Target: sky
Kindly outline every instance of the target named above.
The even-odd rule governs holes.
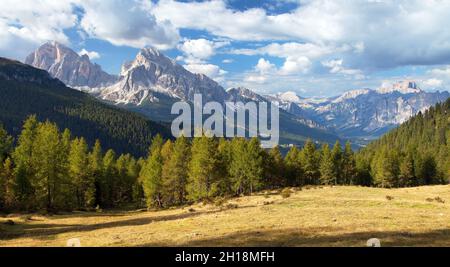
[[[352,89],[369,88],[377,89],[381,84],[407,79],[415,80],[423,90],[449,90],[450,81],[450,1],[440,0],[248,0],[179,1],[171,0],[152,1],[148,0],[22,0],[19,5],[16,0],[0,0],[0,56],[21,60],[46,41],[58,41],[70,47],[80,54],[88,54],[91,60],[110,73],[119,74],[122,63],[132,60],[141,48],[150,46],[157,48],[192,72],[207,74],[226,88],[242,86],[264,94],[293,91],[302,96],[333,96]]]

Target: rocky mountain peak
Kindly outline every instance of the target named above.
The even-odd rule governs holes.
[[[111,84],[116,80],[116,76],[110,75],[103,71],[99,65],[92,63],[87,55],[78,55],[75,51],[60,43],[53,41],[45,43],[27,57],[25,63],[44,70],[48,71],[53,77],[57,78],[69,86],[74,87],[85,87],[92,88],[105,86]]]

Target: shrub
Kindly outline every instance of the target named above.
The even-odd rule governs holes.
[[[282,189],[281,193],[280,193],[283,198],[289,198],[291,195],[291,190],[287,188],[283,190]]]
[[[392,196],[387,195],[386,197],[387,201],[388,199],[389,201],[394,199],[394,197]]]

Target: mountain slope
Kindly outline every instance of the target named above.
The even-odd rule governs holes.
[[[450,98],[443,103],[436,104],[424,113],[420,112],[397,128],[391,131],[378,140],[371,143],[359,153],[362,158],[371,163],[373,173],[379,168],[384,168],[391,172],[392,175],[378,175],[392,179],[397,173],[400,184],[403,180],[408,179],[408,185],[415,185],[439,183],[447,183],[450,179]],[[398,164],[396,168],[384,167],[384,161],[388,156],[389,165]]]
[[[69,86],[74,87],[80,87],[91,88],[105,86],[114,83],[117,78],[104,72],[99,65],[92,63],[87,55],[79,55],[72,50],[63,45],[56,42],[47,42],[40,47],[26,58],[25,63],[47,71],[54,77],[59,79]]]
[[[104,104],[87,94],[67,87],[60,81],[53,78],[46,72],[18,62],[0,58],[0,91],[2,99],[0,103],[0,120],[10,132],[16,135],[20,132],[22,123],[30,114],[36,114],[39,120],[48,119],[56,123],[61,128],[69,128],[75,136],[84,136],[91,145],[97,138],[101,141],[104,148],[112,148],[119,153],[131,153],[137,156],[144,155],[147,151],[151,136],[159,132],[169,138],[169,131],[165,126],[153,122],[133,113]]]

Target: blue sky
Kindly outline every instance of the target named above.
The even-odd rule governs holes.
[[[92,0],[24,0],[20,6],[12,0],[4,0],[0,12],[0,55],[21,60],[45,41],[55,40],[65,44],[80,53],[86,53],[107,72],[118,74],[123,63],[133,59],[141,47],[149,46],[156,47],[192,72],[203,73],[214,79],[225,87],[244,86],[261,93],[271,93],[294,91],[302,96],[333,96],[349,90],[365,87],[378,88],[382,83],[414,78],[424,90],[446,90],[450,83],[450,1],[392,0],[367,1],[359,0],[336,1],[328,0],[246,0],[181,1],[169,0],[112,0],[108,1]]]

